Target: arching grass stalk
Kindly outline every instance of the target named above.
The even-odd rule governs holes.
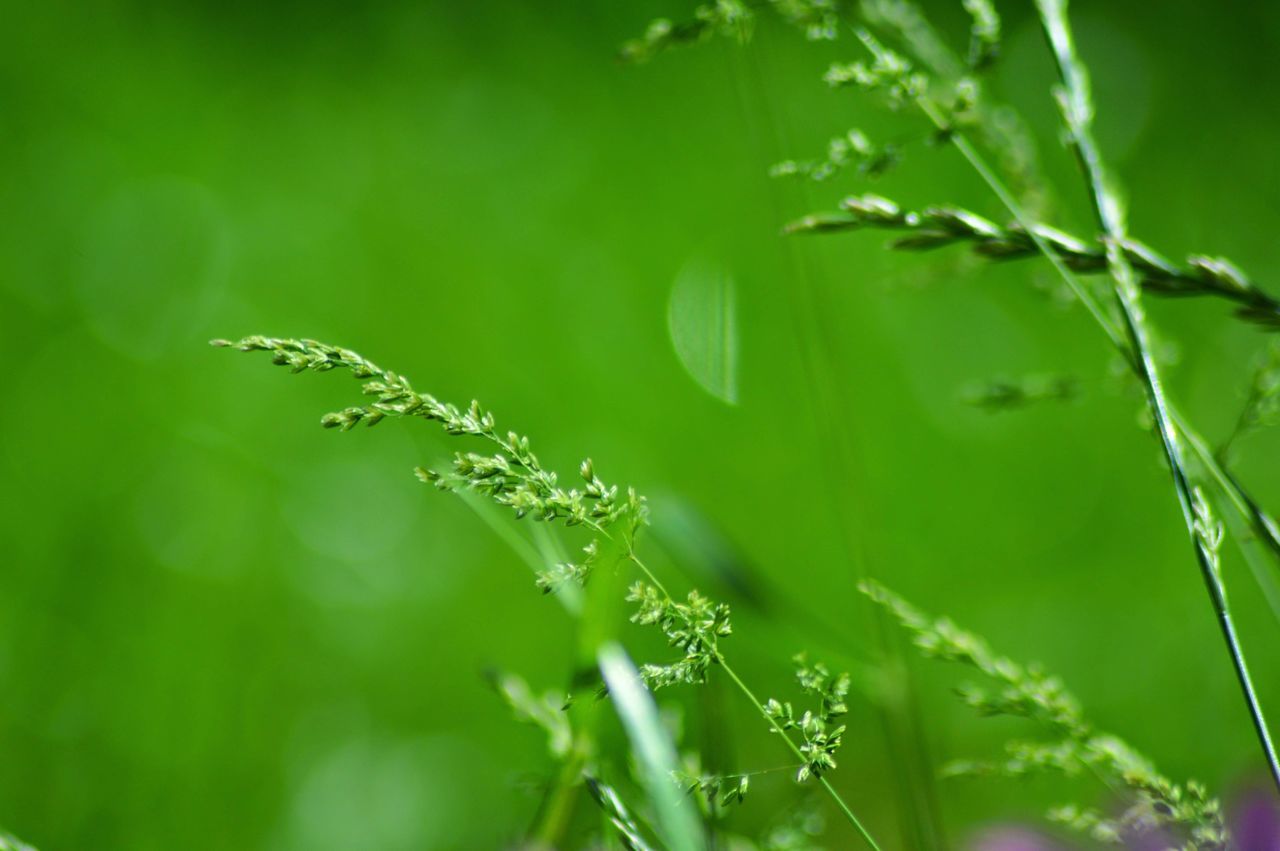
[[[1105,235],[1107,262],[1115,283],[1115,294],[1139,377],[1147,393],[1149,407],[1173,477],[1174,487],[1196,557],[1262,748],[1276,786],[1280,790],[1280,764],[1233,624],[1215,557],[1204,534],[1197,526],[1198,501],[1189,482],[1179,436],[1165,397],[1159,370],[1152,353],[1151,338],[1135,273],[1124,250],[1127,234],[1123,203],[1110,179],[1092,133],[1093,107],[1086,70],[1076,52],[1066,11],[1066,0],[1037,0],[1042,26],[1054,56],[1062,86],[1058,93],[1062,118],[1079,165],[1087,181],[1094,212]]]
[[[495,454],[457,453],[449,471],[417,469],[418,478],[442,490],[477,494],[513,511],[515,516],[585,528],[595,535],[578,564],[558,564],[539,575],[538,585],[548,594],[568,588],[587,589],[579,639],[593,655],[607,641],[611,625],[597,622],[611,613],[614,600],[602,600],[599,594],[613,590],[605,575],[587,585],[600,564],[610,569],[622,559],[633,563],[648,582],[635,584],[628,599],[641,605],[632,621],[659,626],[684,656],[672,664],[642,666],[641,673],[651,690],[677,683],[701,683],[712,664],[721,667],[801,762],[801,777],[814,776],[870,849],[881,848],[823,773],[835,765],[829,754],[839,745],[840,730],[826,732],[820,724],[815,732],[798,725],[806,740],[802,748],[788,733],[786,724],[770,713],[727,662],[717,641],[731,632],[728,607],[691,592],[687,603],[677,603],[635,551],[635,536],[647,520],[646,500],[632,489],[622,491],[601,481],[589,459],[580,464],[581,488],[566,488],[533,454],[528,437],[497,431],[495,417],[475,401],[464,410],[415,390],[405,376],[385,370],[355,352],[315,341],[253,336],[234,343],[216,339],[212,345],[271,353],[273,362],[294,372],[346,370],[364,383],[363,391],[372,401],[323,416],[322,425],[347,431],[362,423],[371,427],[389,417],[413,417],[439,423],[449,435],[478,438],[496,449]],[[562,819],[556,814],[546,832],[555,835]],[[587,769],[581,768],[566,769],[574,777]],[[825,750],[812,750],[815,741],[828,746]],[[570,756],[579,762],[583,754],[574,749]],[[516,548],[528,559],[528,550]]]

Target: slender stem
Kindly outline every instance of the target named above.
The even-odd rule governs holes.
[[[670,600],[672,596],[663,584],[652,571],[639,557],[632,548],[628,551],[627,558],[631,561],[640,569],[650,583],[661,593]]]
[[[562,765],[553,787],[546,800],[536,829],[533,834],[536,848],[560,848],[569,824],[582,784],[583,773],[586,766],[585,747],[575,744],[574,750]]]
[[[717,648],[713,653],[716,661],[737,687],[783,740],[794,755],[804,763],[809,762],[790,736],[777,720],[769,715],[762,703],[728,663],[721,652]],[[818,780],[847,819],[873,851],[881,851],[880,847],[838,792],[825,777],[818,776]],[[633,549],[629,548],[628,557],[641,571],[649,582],[662,594],[670,600],[671,596],[665,587],[650,569],[638,556]]]
[[[790,749],[803,761],[807,761],[794,742],[776,720],[768,714],[763,705],[745,683],[727,663],[717,651],[717,659],[722,668],[739,689],[756,707],[759,712],[785,741]],[[869,847],[880,851],[880,847],[827,778],[820,775],[817,779]]]
[[[1110,185],[1099,149],[1093,139],[1091,125],[1093,108],[1085,68],[1076,54],[1066,10],[1066,0],[1037,0],[1042,25],[1056,62],[1062,87],[1059,93],[1064,122],[1079,165],[1089,185],[1093,209],[1106,238],[1106,253],[1127,337],[1172,474],[1175,491],[1207,589],[1260,742],[1277,788],[1280,789],[1280,765],[1248,669],[1212,556],[1195,528],[1194,497],[1188,479],[1179,435],[1168,408],[1159,371],[1152,354],[1151,340],[1137,281],[1123,249],[1127,237],[1122,204]]]

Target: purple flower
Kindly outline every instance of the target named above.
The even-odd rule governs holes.
[[[1275,793],[1269,789],[1255,788],[1238,797],[1230,812],[1229,824],[1234,848],[1238,851],[1280,851],[1280,809],[1277,805]]]

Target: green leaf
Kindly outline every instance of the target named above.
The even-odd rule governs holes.
[[[690,802],[672,778],[678,764],[676,750],[659,717],[657,706],[641,681],[639,673],[621,646],[611,642],[599,650],[599,667],[608,687],[611,700],[623,723],[631,743],[633,752],[643,774],[643,781],[654,808],[665,846],[676,851],[706,851],[705,837]]]
[[[707,263],[691,262],[680,271],[673,285],[668,304],[668,326],[674,349],[681,363],[698,385],[716,398],[730,405],[738,403],[738,335],[736,309],[736,293],[734,281],[725,270]]]

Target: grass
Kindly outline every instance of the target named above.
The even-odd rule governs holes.
[[[882,847],[831,776],[842,764],[851,678],[799,657],[797,683],[813,704],[808,710],[772,697],[762,699],[730,663],[724,648],[733,634],[730,608],[693,590],[676,596],[638,554],[648,508],[638,492],[605,483],[589,459],[581,464],[573,487],[542,466],[525,436],[498,430],[494,416],[476,402],[462,409],[415,390],[407,379],[351,351],[310,340],[251,337],[221,345],[269,355],[294,372],[350,371],[371,401],[324,416],[323,426],[344,430],[394,417],[435,421],[450,435],[478,441],[487,451],[459,451],[448,470],[418,469],[421,481],[465,497],[535,570],[538,589],[561,599],[577,623],[577,673],[561,708],[508,674],[498,679],[499,690],[518,718],[543,728],[558,771],[529,840],[549,848],[588,840],[570,814],[581,791],[596,803],[609,841],[631,849],[716,847],[728,839],[720,820],[729,807],[744,806],[755,771],[727,774],[689,772],[658,702],[668,688],[702,685],[720,676],[782,741],[796,783],[817,788],[866,847]],[[890,109],[919,112],[935,142],[953,147],[1014,219],[1004,226],[953,204],[912,211],[877,195],[847,197],[836,212],[811,214],[786,227],[790,234],[838,234],[866,229],[898,231],[895,249],[920,252],[963,243],[990,261],[1044,258],[1128,367],[1142,395],[1207,597],[1256,733],[1260,753],[1280,790],[1280,766],[1235,623],[1221,566],[1227,529],[1248,529],[1268,550],[1250,562],[1261,589],[1272,601],[1280,540],[1277,524],[1228,466],[1237,437],[1272,421],[1279,392],[1274,358],[1260,367],[1231,437],[1215,450],[1171,400],[1145,295],[1210,297],[1230,301],[1242,319],[1266,330],[1280,326],[1280,304],[1229,261],[1197,254],[1176,265],[1130,235],[1120,192],[1093,135],[1094,110],[1088,74],[1076,51],[1064,0],[1037,0],[1037,10],[1060,83],[1053,92],[1099,233],[1088,238],[1071,235],[1030,214],[1032,183],[1024,169],[1016,192],[996,164],[1030,163],[1015,132],[995,124],[981,75],[999,59],[1002,27],[995,7],[983,0],[964,0],[971,22],[967,57],[951,58],[918,8],[904,0],[870,2],[853,33],[867,59],[833,64],[823,79],[834,89],[852,87],[878,94]],[[964,701],[983,715],[1009,715],[1033,721],[1053,734],[1051,741],[1010,740],[1004,758],[950,765],[950,775],[1090,774],[1127,804],[1118,816],[1078,802],[1050,809],[1050,820],[1107,843],[1173,830],[1192,849],[1225,849],[1230,842],[1217,799],[1196,782],[1175,783],[1115,735],[1099,732],[1057,678],[993,652],[983,640],[944,619],[930,618],[875,581],[861,583],[864,593],[907,629],[924,655],[965,664],[995,684],[997,691],[967,688]],[[623,48],[623,57],[635,62],[721,34],[746,42],[758,15],[770,10],[814,40],[836,40],[847,28],[841,9],[831,0],[775,0],[756,4],[719,0],[680,24],[661,19]],[[773,174],[824,181],[843,171],[869,178],[899,165],[895,150],[855,129],[834,141],[821,161],[784,161]],[[721,353],[690,372],[721,399],[737,401],[737,381],[725,352],[737,348],[729,310],[717,309],[717,338],[689,351]],[[486,512],[495,504],[513,517],[585,534],[580,557],[551,562],[543,549]],[[675,657],[634,665],[622,639],[622,602],[633,604],[630,622],[659,632]],[[611,749],[599,699],[616,709],[634,761]],[[1016,403],[1063,395],[1056,385],[1043,390],[1012,388]],[[886,706],[885,694],[859,696]],[[1229,510],[1225,525],[1218,517],[1219,501]],[[819,351],[812,372],[827,370]],[[887,46],[892,37],[914,56]],[[785,848],[759,837],[760,847]],[[734,301],[727,289],[717,304]]]
[[[835,232],[869,226],[910,230],[894,247],[912,250],[928,249],[968,241],[984,256],[1001,259],[1039,255],[1047,258],[1105,331],[1141,383],[1171,473],[1175,493],[1210,600],[1272,778],[1280,790],[1280,764],[1231,614],[1215,554],[1208,548],[1195,520],[1207,497],[1195,493],[1183,440],[1202,447],[1204,442],[1169,401],[1154,353],[1153,333],[1141,302],[1141,285],[1165,295],[1217,295],[1240,303],[1239,316],[1274,327],[1277,303],[1228,261],[1193,255],[1181,269],[1128,235],[1122,201],[1106,171],[1092,133],[1093,110],[1087,73],[1076,53],[1063,0],[1044,0],[1037,5],[1062,84],[1056,94],[1066,132],[1087,185],[1090,202],[1103,236],[1100,249],[1050,226],[1031,221],[979,153],[925,94],[919,80],[904,88],[904,84],[866,75],[861,84],[874,89],[888,89],[887,98],[896,105],[909,96],[965,157],[1017,220],[1017,226],[1002,228],[967,210],[939,206],[920,213],[905,212],[888,200],[871,195],[846,199],[839,214],[805,216],[787,228],[792,233]],[[1214,476],[1256,534],[1278,553],[1274,521],[1233,479]],[[1104,272],[1112,278],[1116,310],[1111,312],[1077,282],[1072,271]],[[881,68],[893,69],[900,79],[910,76],[909,67],[863,30],[859,35]],[[1217,463],[1201,452],[1203,463],[1216,468]]]
[[[346,370],[363,383],[362,392],[374,401],[323,415],[322,426],[349,431],[361,423],[371,427],[390,417],[411,417],[439,423],[450,436],[476,438],[497,448],[495,455],[457,452],[451,471],[417,469],[419,479],[444,491],[479,493],[511,511],[515,518],[586,527],[593,535],[579,564],[553,565],[539,575],[536,584],[546,594],[564,587],[590,588],[588,600],[597,598],[597,588],[614,586],[595,577],[615,574],[621,564],[631,564],[643,577],[631,585],[625,600],[637,605],[632,622],[658,628],[680,655],[675,661],[643,664],[637,673],[650,690],[705,683],[712,668],[720,669],[797,759],[797,780],[815,779],[870,849],[881,848],[825,774],[836,767],[834,755],[842,743],[843,727],[832,725],[847,709],[842,702],[832,703],[830,684],[815,681],[813,668],[800,667],[800,682],[823,692],[823,710],[796,718],[788,706],[773,700],[762,702],[729,663],[719,644],[732,633],[729,608],[690,590],[685,602],[678,602],[636,552],[636,538],[647,519],[645,500],[631,488],[624,493],[601,480],[589,458],[579,466],[580,488],[563,489],[556,474],[542,467],[525,436],[497,431],[495,418],[475,400],[464,410],[413,389],[409,380],[347,349],[315,341],[253,336],[236,341],[214,340],[214,346],[269,353],[273,362],[296,373]],[[640,751],[648,789],[653,793],[653,775],[660,765],[672,762],[645,700],[630,684],[628,660],[608,638],[616,625],[598,621],[609,603],[600,603],[584,615],[582,629],[587,656],[601,660],[605,692],[621,688],[620,713]],[[668,796],[658,795],[658,810],[677,847],[700,848],[701,841],[687,836],[687,816],[677,816]],[[574,747],[552,749],[580,764],[582,783],[600,772],[588,756],[594,747],[588,740]],[[522,718],[537,721],[562,740],[565,734],[521,699]],[[632,821],[614,812],[617,833],[631,843]],[[791,730],[799,731],[802,742],[794,741]],[[846,674],[838,690],[849,689]]]
[[[1128,237],[1124,205],[1109,176],[1092,133],[1093,108],[1087,72],[1078,56],[1066,12],[1066,0],[1037,0],[1043,26],[1063,84],[1057,94],[1070,144],[1089,186],[1089,195],[1104,237],[1108,269],[1115,284],[1115,294],[1137,373],[1147,393],[1148,405],[1172,475],[1174,489],[1204,582],[1272,778],[1280,792],[1280,763],[1245,658],[1227,601],[1217,553],[1221,533],[1212,531],[1210,508],[1202,493],[1194,492],[1178,428],[1174,421],[1154,353],[1153,334],[1142,303],[1138,281],[1124,248]]]

